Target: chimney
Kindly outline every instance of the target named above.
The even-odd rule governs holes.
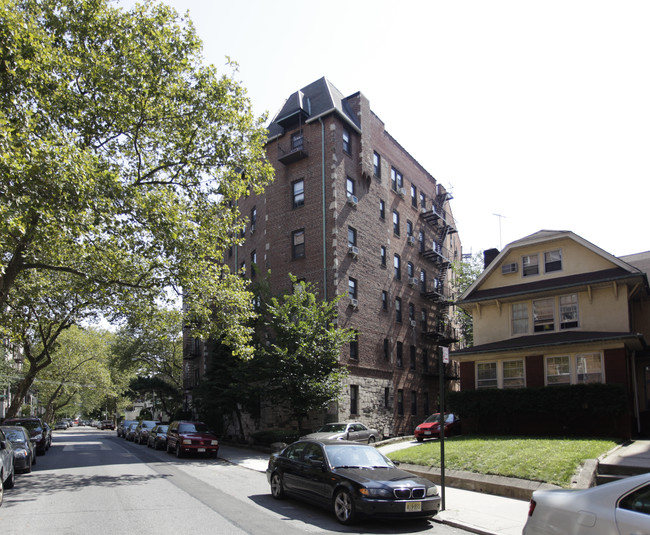
[[[499,254],[499,250],[495,248],[491,248],[493,249],[488,249],[483,252],[484,260],[484,269],[486,269],[494,260],[498,255]]]

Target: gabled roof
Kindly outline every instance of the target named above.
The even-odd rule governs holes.
[[[525,293],[546,291],[570,287],[585,284],[593,284],[599,282],[619,281],[640,276],[647,282],[643,271],[605,251],[570,231],[552,230],[541,230],[533,234],[512,242],[505,247],[462,295],[457,302],[459,304],[476,302],[492,298],[520,295]],[[610,269],[564,277],[558,277],[528,282],[512,286],[480,290],[482,284],[495,270],[499,268],[503,259],[515,249],[557,240],[561,238],[567,238],[573,240],[594,253],[603,257],[616,266]]]
[[[345,119],[349,124],[360,131],[360,123],[348,104],[347,99],[336,87],[324,77],[322,77],[289,96],[280,110],[268,127],[270,140],[284,133],[284,129],[281,123],[289,118],[301,114],[306,123],[313,121],[330,113],[335,112]]]

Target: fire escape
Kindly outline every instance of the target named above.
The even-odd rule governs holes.
[[[428,329],[422,335],[435,345],[445,347],[458,341],[457,335],[448,316],[449,307],[452,303],[450,288],[446,278],[451,265],[450,252],[444,245],[448,236],[456,232],[451,216],[444,209],[445,203],[452,199],[452,195],[439,186],[430,208],[421,207],[420,219],[426,224],[424,233],[420,235],[420,255],[434,267],[434,278],[429,282],[421,276],[421,295],[432,302],[435,312],[433,330]],[[446,366],[445,374],[450,378],[457,376],[457,372],[453,371],[451,363]]]

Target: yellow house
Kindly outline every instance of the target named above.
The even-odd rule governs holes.
[[[650,301],[645,267],[650,267],[650,253],[617,258],[571,232],[543,230],[507,245],[500,253],[496,250],[486,251],[486,266],[481,275],[463,294],[457,304],[473,317],[474,346],[453,352],[451,357],[460,362],[460,390],[532,388],[589,383],[623,384],[628,397],[630,418],[628,434],[650,434],[650,358],[645,341],[650,332]]]

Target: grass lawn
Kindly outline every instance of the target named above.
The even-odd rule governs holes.
[[[500,437],[480,436],[462,437],[445,439],[445,469],[466,471],[478,473],[504,476],[550,483],[564,487],[569,487],[574,472],[585,460],[596,458],[614,448],[620,442],[608,439]],[[435,440],[409,448],[393,452],[388,455],[391,459],[410,464],[440,467],[440,443]]]

